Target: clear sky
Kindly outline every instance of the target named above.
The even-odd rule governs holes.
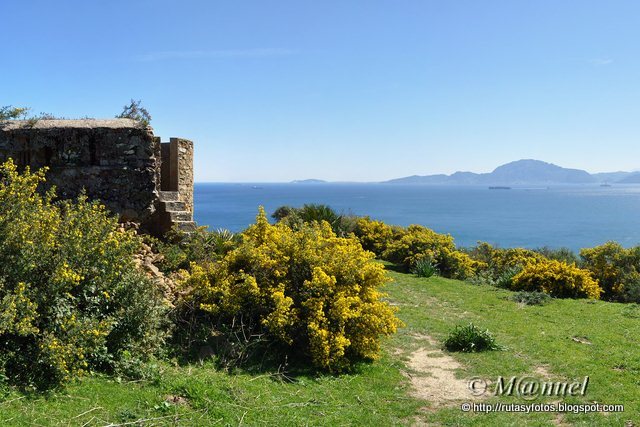
[[[0,61],[0,105],[31,106],[33,111],[73,117],[113,117],[130,98],[141,99],[152,115],[156,135],[186,137],[196,142],[196,181],[285,181],[308,178],[371,181],[417,174],[450,173],[457,170],[488,171],[505,162],[529,157],[595,172],[640,169],[640,1],[520,0],[261,1],[119,0],[99,1],[1,0],[0,5],[3,39]]]

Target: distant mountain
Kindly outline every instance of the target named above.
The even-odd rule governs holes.
[[[626,177],[618,181],[617,182],[617,183],[626,184],[636,184],[640,183],[640,172],[635,172],[637,173],[632,173],[630,174]]]
[[[538,160],[526,159],[516,161],[500,166],[490,173],[457,172],[451,175],[441,175],[413,176],[385,181],[389,183],[420,184],[479,184],[502,185],[536,185],[559,184],[581,184],[598,182],[597,178],[582,170],[565,168]]]
[[[291,183],[298,184],[317,184],[326,183],[328,182],[323,180],[317,179],[306,179],[302,180],[297,180],[291,181]]]
[[[421,176],[416,175],[384,181],[386,183],[395,183],[418,184],[440,184],[449,183],[450,175],[440,174],[435,175]]]
[[[631,172],[617,171],[619,172],[600,173],[596,173],[591,175],[599,182],[610,182],[608,183],[618,182],[634,174]]]
[[[556,184],[561,183],[574,184],[591,183],[597,180],[584,170],[563,168],[553,164],[535,160],[520,160],[500,166],[491,173],[486,178],[493,183],[506,184]]]

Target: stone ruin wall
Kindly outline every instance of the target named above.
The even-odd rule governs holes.
[[[122,220],[132,220],[142,223],[153,221],[159,206],[159,194],[167,184],[163,179],[175,179],[175,189],[191,214],[193,210],[193,144],[188,140],[172,138],[170,143],[160,143],[160,138],[154,136],[152,129],[139,126],[135,121],[124,119],[109,120],[41,120],[32,125],[21,122],[7,122],[0,124],[0,161],[5,161],[11,157],[21,167],[30,166],[32,170],[45,166],[49,168],[46,187],[56,185],[58,197],[75,198],[84,190],[91,199],[99,199],[111,210],[119,214]],[[174,164],[170,178],[163,177],[163,160]],[[165,145],[174,148],[175,153],[164,155]]]
[[[193,162],[193,142],[184,139],[171,138],[172,142],[174,139],[178,148],[177,153],[179,169],[178,170],[178,190],[181,200],[185,202],[187,211],[193,212],[194,208],[193,201],[193,185],[194,181]]]

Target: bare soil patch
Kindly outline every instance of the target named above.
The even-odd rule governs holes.
[[[456,378],[455,372],[463,367],[452,357],[439,348],[437,341],[426,335],[416,336],[425,346],[419,348],[411,353],[407,363],[412,372],[406,374],[412,386],[411,394],[415,397],[428,401],[437,407],[442,406],[448,406],[456,402],[465,401],[478,398],[470,392],[467,379]]]

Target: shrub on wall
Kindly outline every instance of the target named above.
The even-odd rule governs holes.
[[[242,233],[241,243],[220,261],[201,266],[193,266],[191,273],[182,284],[190,291],[183,302],[197,310],[205,311],[219,324],[244,326],[250,335],[265,333],[269,338],[287,347],[291,354],[302,354],[307,356],[315,366],[332,371],[339,371],[362,359],[375,359],[379,353],[380,337],[394,333],[399,323],[391,307],[381,299],[380,288],[386,280],[383,266],[372,261],[373,255],[363,250],[356,239],[337,237],[327,222],[303,224],[295,231],[281,223],[270,225],[261,207],[256,223]]]
[[[554,260],[543,260],[537,262],[529,263],[524,266],[520,272],[513,277],[512,286],[513,290],[533,292],[534,291],[544,292],[554,297],[563,298],[584,298],[599,299],[602,291],[597,281],[593,279],[590,272],[579,268],[574,265]]]
[[[35,190],[45,180],[43,171],[18,173],[16,166],[10,161],[0,166],[0,260],[0,343],[0,376],[4,375],[13,383],[44,388],[58,385],[88,370],[117,370],[123,361],[130,365],[137,360],[142,361],[157,349],[163,338],[159,331],[161,312],[160,297],[152,284],[135,269],[132,257],[139,243],[135,235],[119,229],[116,219],[109,216],[103,206],[80,197],[77,201],[52,202],[53,190],[42,196]]]

